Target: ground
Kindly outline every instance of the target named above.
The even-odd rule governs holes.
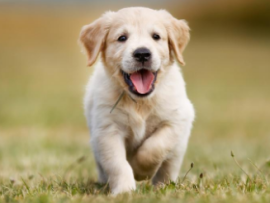
[[[187,65],[182,69],[187,85],[188,94],[196,109],[196,119],[178,183],[173,183],[155,188],[147,182],[137,183],[137,191],[111,198],[107,186],[96,184],[97,176],[93,155],[89,146],[89,135],[83,114],[82,101],[84,86],[93,69],[85,67],[86,58],[80,53],[76,40],[83,22],[72,15],[67,24],[67,16],[44,18],[40,13],[35,17],[17,12],[15,17],[9,13],[1,12],[7,21],[1,15],[0,22],[5,27],[0,34],[0,174],[0,202],[141,202],[220,202],[270,202],[270,158],[269,154],[270,132],[270,111],[269,104],[270,94],[269,65],[270,43],[269,37],[259,33],[251,33],[243,29],[211,29],[194,25],[191,34],[191,41],[184,55]],[[194,166],[189,172],[192,162]]]

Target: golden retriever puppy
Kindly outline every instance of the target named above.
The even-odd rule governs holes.
[[[83,27],[80,36],[80,40],[84,47],[88,57],[88,66],[93,65],[100,53],[101,57],[87,86],[84,103],[87,122],[90,129],[91,143],[99,174],[98,180],[102,183],[108,183],[113,194],[131,191],[136,188],[135,180],[151,179],[154,184],[165,183],[171,180],[176,182],[187,146],[194,116],[194,109],[186,94],[185,83],[177,63],[184,64],[182,53],[189,40],[189,28],[185,20],[177,20],[165,10],[154,10],[146,8],[135,7],[122,9],[117,12],[108,12],[92,23]]]

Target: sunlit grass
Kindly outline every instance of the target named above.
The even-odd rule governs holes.
[[[137,184],[137,190],[132,192],[131,196],[124,195],[114,198],[108,196],[109,192],[107,186],[96,183],[96,174],[94,161],[89,149],[87,132],[73,129],[57,130],[50,131],[39,129],[25,130],[21,129],[11,133],[12,131],[1,133],[0,156],[1,163],[0,170],[0,198],[5,202],[14,202],[18,201],[29,202],[76,202],[80,201],[85,202],[93,200],[100,202],[126,202],[127,199],[133,202],[179,201],[200,202],[226,202],[233,201],[244,202],[249,201],[266,202],[270,199],[269,174],[270,165],[266,160],[262,159],[262,155],[267,153],[267,144],[261,146],[262,152],[258,153],[258,146],[261,142],[256,142],[252,145],[248,141],[244,141],[245,147],[239,143],[232,143],[225,139],[221,141],[211,141],[208,137],[198,141],[193,140],[190,144],[185,163],[182,170],[178,183],[173,183],[155,188],[145,182]],[[235,148],[237,152],[243,151],[238,155],[234,150],[234,155],[238,162],[248,175],[242,172],[231,156],[230,151],[231,148]],[[184,175],[189,168],[191,159],[194,163],[194,166],[184,179]],[[224,140],[229,142],[224,146]],[[252,161],[250,162],[247,157]]]

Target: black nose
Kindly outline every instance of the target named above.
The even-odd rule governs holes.
[[[133,54],[133,56],[137,61],[141,62],[145,62],[149,60],[150,60],[151,56],[151,53],[149,49],[145,48],[139,48],[135,50]]]

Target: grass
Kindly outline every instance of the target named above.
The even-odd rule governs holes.
[[[138,189],[129,196],[125,194],[114,198],[108,195],[108,187],[105,185],[100,185],[95,182],[96,178],[96,172],[94,168],[94,161],[89,149],[87,132],[83,131],[75,131],[71,129],[52,131],[44,131],[40,129],[34,129],[30,130],[19,130],[13,134],[6,132],[0,137],[2,138],[0,147],[1,159],[0,196],[2,202],[87,202],[91,201],[100,202],[160,202],[164,201],[174,202],[182,200],[184,202],[229,202],[233,201],[242,202],[268,202],[270,197],[269,178],[269,162],[257,161],[261,159],[257,151],[259,142],[249,146],[242,146],[238,143],[232,144],[245,154],[245,148],[249,149],[250,156],[245,155],[239,156],[239,162],[250,178],[246,175],[241,170],[235,163],[229,152],[230,147],[222,145],[218,140],[213,142],[216,146],[209,152],[199,145],[209,146],[210,140],[201,142],[191,141],[190,145],[178,184],[173,183],[157,188],[153,188],[148,182],[138,183]],[[194,166],[184,180],[184,174],[190,167],[190,160],[194,160]],[[254,157],[257,159],[251,162],[245,157],[250,157],[251,161]],[[259,168],[259,170],[252,165],[254,161]],[[234,158],[238,158],[236,152]]]
[[[19,9],[10,11],[6,9],[0,12],[1,29],[0,38],[0,202],[141,202],[245,202],[270,202],[270,166],[269,145],[270,141],[269,72],[270,41],[266,34],[237,29],[223,29],[219,27],[202,27],[191,21],[192,39],[184,55],[187,65],[183,69],[189,95],[196,109],[197,116],[187,152],[179,178],[179,183],[172,183],[154,189],[148,182],[137,183],[137,190],[130,195],[125,194],[115,197],[108,196],[108,186],[96,184],[97,177],[93,155],[89,146],[89,136],[82,110],[82,98],[86,81],[91,72],[91,68],[85,68],[85,57],[80,54],[76,40],[81,26],[92,20],[92,16],[84,11],[78,15],[79,11],[51,12],[48,18],[45,11],[29,13]],[[185,176],[192,162],[195,166]]]

